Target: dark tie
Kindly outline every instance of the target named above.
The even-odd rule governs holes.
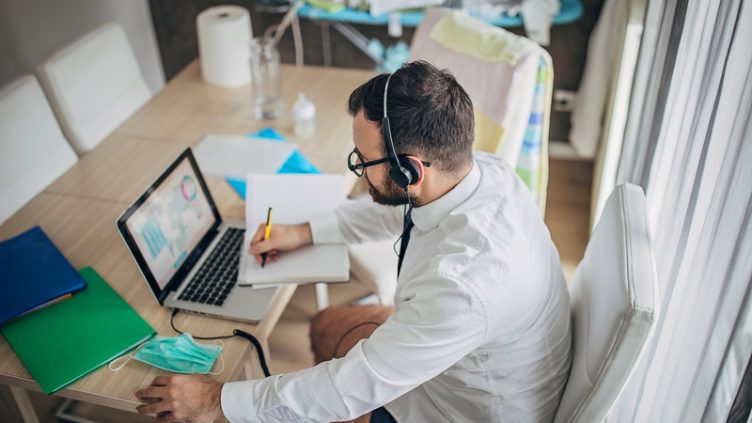
[[[401,240],[399,253],[398,266],[398,278],[400,273],[405,252],[410,239],[410,231],[414,225],[412,220],[411,215],[412,208],[410,208],[404,218],[403,225],[403,231],[401,236]]]

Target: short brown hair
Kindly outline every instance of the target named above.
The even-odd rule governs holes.
[[[440,170],[450,172],[461,169],[472,160],[472,146],[474,138],[474,116],[472,102],[468,95],[449,71],[438,69],[426,61],[415,61],[405,64],[393,74],[389,83],[387,102],[387,110],[394,144],[398,154],[414,154],[419,153]],[[367,120],[376,122],[380,128],[383,115],[383,104],[384,88],[389,74],[382,74],[373,78],[354,90],[350,96],[347,107],[350,114],[354,116],[362,109]]]

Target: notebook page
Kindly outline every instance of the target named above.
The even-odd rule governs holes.
[[[289,174],[263,175],[255,174],[248,176],[247,182],[246,221],[247,229],[244,243],[239,280],[239,284],[246,285],[250,284],[324,282],[346,281],[349,277],[349,259],[346,245],[311,245],[295,251],[280,253],[280,260],[274,263],[268,261],[263,269],[252,257],[247,255],[248,246],[259,225],[266,223],[268,207],[272,207],[272,230],[276,224],[294,224],[303,223],[330,213],[345,199],[343,175]]]

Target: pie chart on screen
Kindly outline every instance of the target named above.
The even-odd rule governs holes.
[[[181,184],[181,188],[182,194],[186,201],[190,202],[196,198],[197,190],[197,185],[195,180],[191,175],[187,175],[182,178]]]

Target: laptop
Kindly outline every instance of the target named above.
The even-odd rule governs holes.
[[[167,307],[229,319],[257,323],[262,319],[275,293],[276,288],[254,289],[237,286],[240,254],[246,253],[243,243],[245,230],[243,222],[223,221],[190,148],[187,148],[117,220],[117,227],[140,272],[160,305]]]

